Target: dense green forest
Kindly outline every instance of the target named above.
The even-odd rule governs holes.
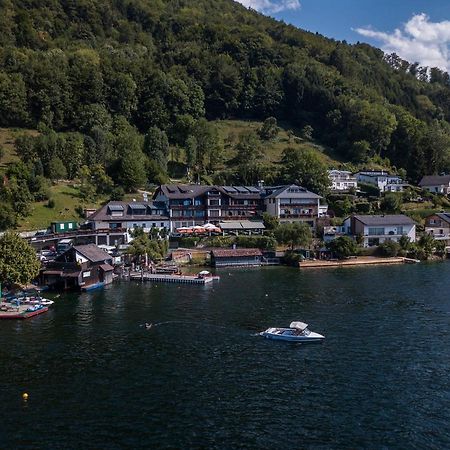
[[[164,182],[173,166],[189,168],[191,177],[226,183],[251,183],[263,177],[272,182],[300,180],[319,191],[325,190],[317,179],[311,181],[301,172],[312,167],[316,175],[323,169],[312,153],[288,148],[275,168],[266,162],[260,142],[275,138],[277,123],[288,124],[289,132],[332,148],[341,160],[363,165],[375,159],[387,161],[398,169],[405,170],[409,180],[415,182],[424,174],[450,170],[450,77],[437,68],[423,68],[365,44],[350,45],[300,30],[247,9],[230,0],[0,0],[0,127],[37,128],[40,136],[25,135],[17,139],[16,147],[22,162],[8,166],[1,199],[7,211],[25,215],[27,202],[44,197],[49,179],[80,179],[85,198],[107,193],[113,198],[151,182]],[[224,142],[212,120],[227,118],[265,121],[260,131],[239,137],[231,171],[224,162]]]

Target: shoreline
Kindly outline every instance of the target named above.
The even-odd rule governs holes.
[[[383,257],[363,256],[355,258],[343,260],[329,261],[323,260],[309,261],[299,262],[299,268],[331,268],[349,266],[378,265],[401,264],[410,263],[414,263],[418,261],[409,258],[401,257]]]

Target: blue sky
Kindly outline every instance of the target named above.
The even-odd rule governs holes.
[[[241,3],[267,14],[313,32],[318,32],[326,36],[352,43],[359,41],[371,43],[389,53],[395,52],[403,58],[412,62],[416,61],[423,65],[439,67],[450,72],[450,0],[309,0],[237,0]]]

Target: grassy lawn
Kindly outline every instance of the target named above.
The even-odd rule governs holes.
[[[288,129],[283,128],[283,124],[279,123],[280,131],[277,137],[273,140],[264,142],[263,146],[266,159],[272,163],[279,163],[283,150],[288,147],[299,148],[309,148],[314,150],[322,161],[329,167],[337,167],[343,162],[336,159],[332,151],[310,141],[303,140],[296,135],[290,139],[288,133]],[[263,122],[250,121],[228,120],[220,120],[215,122],[225,146],[225,163],[236,156],[236,152],[234,151],[234,147],[237,143],[241,134],[251,132],[257,132]]]
[[[41,202],[37,202],[33,204],[31,214],[20,222],[19,229],[22,231],[42,229],[49,227],[52,221],[70,221],[68,220],[84,221],[75,210],[78,205],[84,208],[98,208],[104,199],[100,199],[96,202],[86,203],[80,198],[78,189],[72,185],[64,184],[58,184],[50,188],[51,193],[50,197],[55,201],[55,208],[50,208],[46,207],[47,201]]]
[[[5,154],[0,160],[0,172],[9,164],[15,161],[20,160],[15,150],[14,142],[17,137],[22,134],[29,134],[35,136],[39,134],[36,130],[3,128],[0,128],[0,145],[4,150]]]

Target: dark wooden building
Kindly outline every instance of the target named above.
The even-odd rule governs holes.
[[[211,251],[211,262],[214,267],[239,266],[260,266],[263,261],[263,255],[260,249],[252,248],[243,248],[241,249],[216,249]]]
[[[89,290],[103,285],[110,284],[113,280],[113,274],[112,257],[106,252],[93,244],[84,245],[74,246],[58,257],[54,261],[47,264],[40,274],[40,281],[42,285],[62,289],[74,289]]]

